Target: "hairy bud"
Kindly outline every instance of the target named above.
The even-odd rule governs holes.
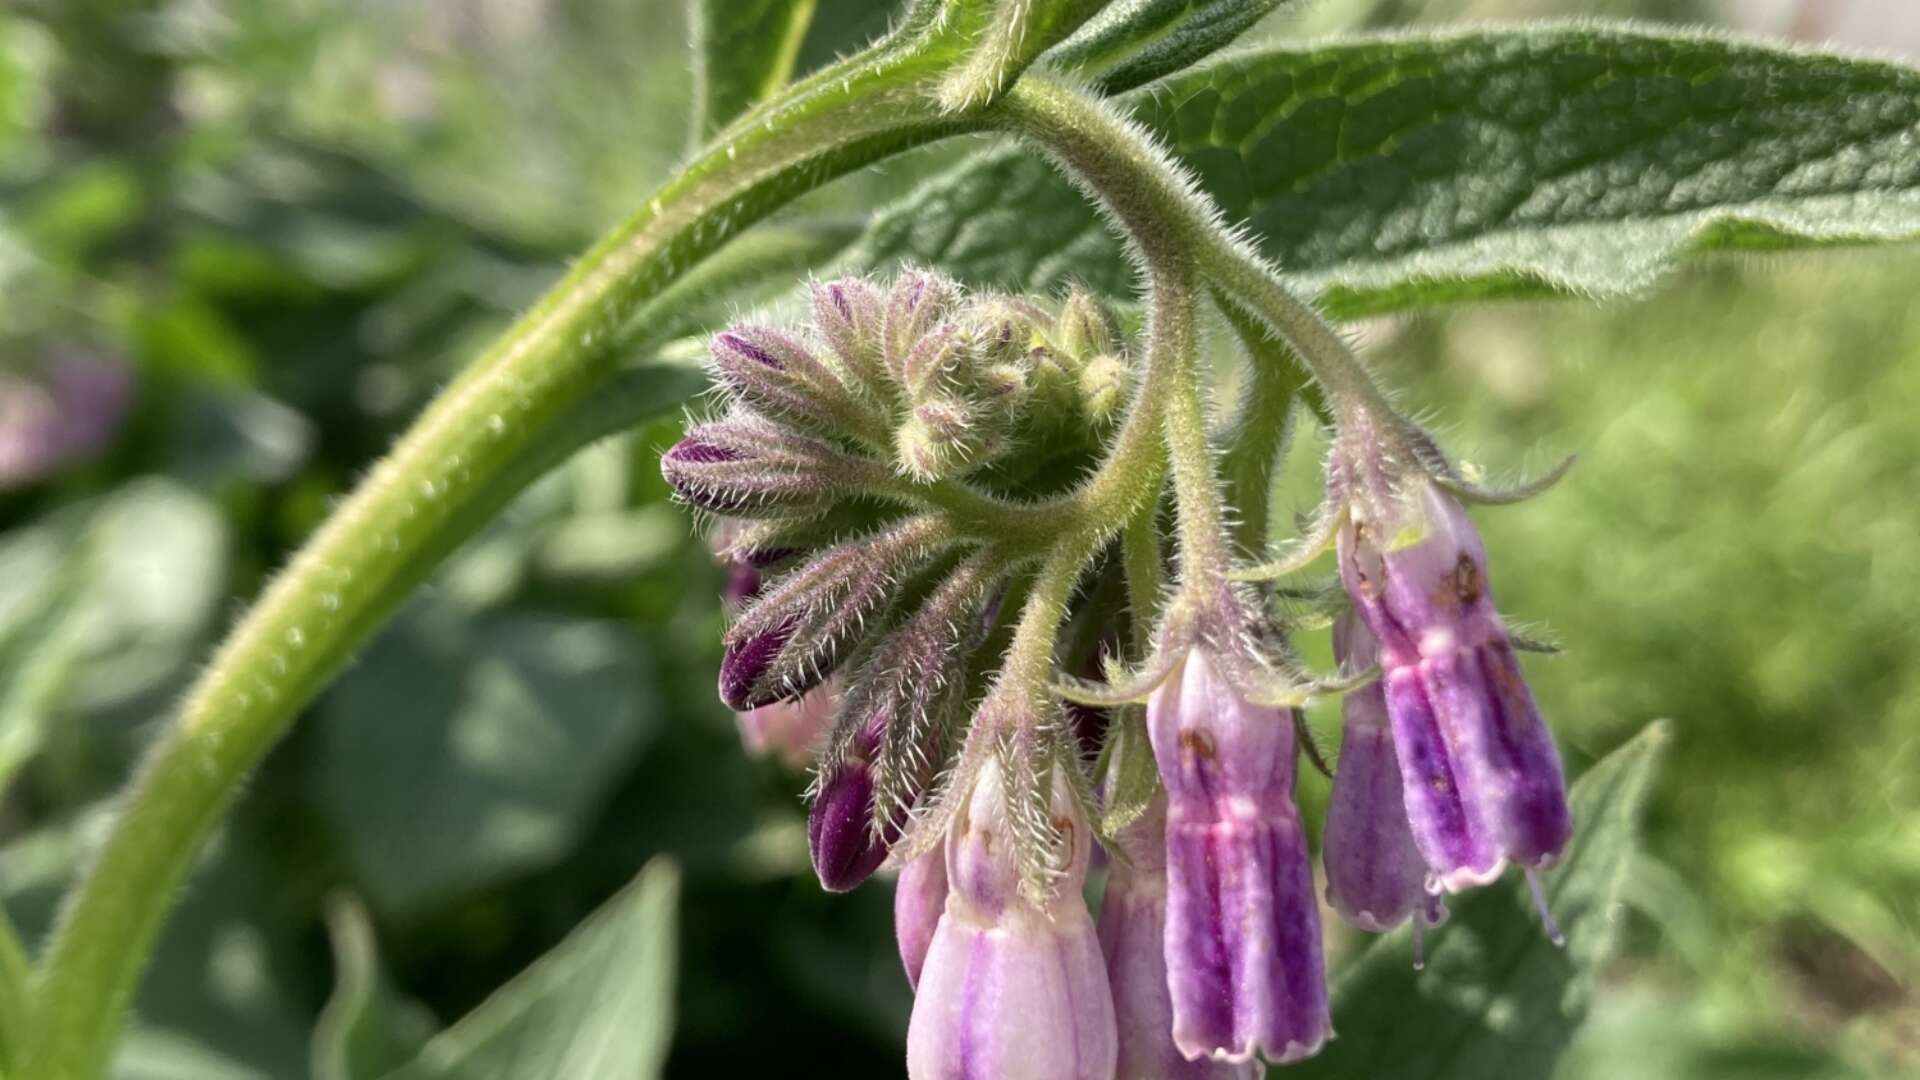
[[[849,374],[865,388],[884,397],[887,384],[887,368],[882,337],[885,308],[880,297],[870,284],[859,278],[844,278],[812,285],[811,295],[814,325]]]
[[[1082,287],[1076,286],[1071,289],[1062,305],[1054,326],[1053,341],[1062,352],[1077,361],[1085,361],[1097,355],[1114,353],[1116,346],[1116,335],[1111,315],[1093,295]]]
[[[1119,357],[1112,354],[1099,354],[1090,360],[1080,374],[1079,385],[1081,407],[1089,421],[1096,427],[1108,426],[1117,420],[1124,409],[1131,392],[1132,371]]]
[[[925,272],[906,272],[896,279],[888,296],[882,324],[882,355],[886,367],[903,386],[912,387],[914,380],[907,375],[909,367],[908,355],[946,319],[950,309],[959,297],[959,286],[942,275]]]
[[[854,395],[841,378],[802,341],[770,328],[740,325],[712,337],[709,350],[718,376],[734,397],[760,412],[825,435],[870,433],[884,425]]]
[[[797,696],[819,683],[835,670],[853,644],[890,602],[901,579],[924,565],[941,548],[937,518],[915,518],[877,534],[831,548],[766,588],[727,633],[719,681],[721,699],[738,712]]]
[[[699,424],[662,456],[662,472],[669,485],[689,504],[711,512],[736,517],[791,516],[817,513],[833,500],[887,480],[885,469],[876,462],[844,452],[828,442],[795,433],[753,413],[739,412],[720,420]]]

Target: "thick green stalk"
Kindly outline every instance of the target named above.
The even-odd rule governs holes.
[[[921,41],[894,40],[806,81],[722,133],[721,139],[596,248],[439,398],[298,554],[230,635],[148,757],[105,846],[63,911],[37,985],[22,1074],[41,1080],[90,1080],[100,1075],[162,919],[205,838],[246,777],[304,706],[437,560],[477,518],[463,511],[485,500],[518,455],[608,372],[641,306],[742,228],[810,187],[915,143],[963,128],[964,121],[935,113],[927,91],[951,57],[930,57]]]
[[[1201,234],[1219,232],[1200,198],[1143,134],[1094,99],[1073,89],[1029,77],[1010,89],[998,109],[1056,158],[1076,181],[1107,209],[1147,267],[1147,291],[1152,312],[1149,358],[1141,395],[1160,409],[1163,431],[1153,433],[1170,453],[1180,520],[1182,577],[1216,576],[1227,571],[1224,518],[1206,436],[1206,422],[1197,373],[1197,308],[1192,254]],[[1094,483],[1098,484],[1111,471],[1112,459]],[[1194,574],[1195,567],[1205,567],[1209,575]]]

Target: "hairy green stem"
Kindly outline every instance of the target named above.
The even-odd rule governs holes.
[[[1150,510],[1135,518],[1122,535],[1123,571],[1128,591],[1130,636],[1136,662],[1150,653],[1153,627],[1158,615],[1163,587],[1161,542],[1155,513]]]
[[[21,1072],[38,1080],[90,1080],[100,1075],[162,920],[204,839],[245,778],[301,709],[434,564],[477,520],[464,510],[486,500],[515,459],[609,371],[639,309],[693,264],[749,224],[808,188],[898,150],[967,127],[967,121],[936,113],[927,92],[949,57],[930,58],[918,39],[895,38],[797,85],[738,125],[581,260],[556,287],[436,399],[395,448],[315,534],[229,636],[149,755],[100,854],[65,905],[37,982]]]
[[[1282,284],[1277,272],[1258,253],[1222,226],[1217,209],[1147,133],[1103,101],[1065,84],[1029,75],[1007,92],[997,110],[1015,118],[1072,167],[1083,183],[1117,218],[1150,263],[1157,247],[1169,258],[1189,261],[1209,283],[1238,301],[1285,340],[1339,410],[1357,410],[1390,416],[1386,399],[1340,333],[1306,301]]]
[[[1295,399],[1304,391],[1305,374],[1286,347],[1268,328],[1238,305],[1228,302],[1219,305],[1249,360],[1242,403],[1224,435],[1221,470],[1227,485],[1229,503],[1238,512],[1233,526],[1236,545],[1242,553],[1264,554],[1270,526],[1273,475],[1284,458],[1291,431]]]

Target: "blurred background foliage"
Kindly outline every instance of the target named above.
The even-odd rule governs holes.
[[[0,900],[34,941],[146,740],[233,614],[464,359],[672,169],[696,125],[685,17],[677,0],[17,0],[0,15]],[[1530,667],[1575,772],[1662,716],[1676,736],[1627,891],[1628,942],[1560,1076],[1823,1077],[1906,1074],[1920,1065],[1920,480],[1920,251],[1714,258],[1633,303],[1466,307],[1363,327],[1376,367],[1434,415],[1453,446],[1497,470],[1580,452],[1581,466],[1547,498],[1483,516],[1507,608],[1547,626],[1566,653]],[[532,977],[563,982],[656,1042],[666,937],[679,951],[669,1076],[739,1075],[750,1054],[772,1075],[897,1076],[909,1000],[891,943],[888,887],[829,898],[808,872],[798,773],[746,755],[714,692],[721,577],[653,466],[674,421],[598,445],[537,485],[447,566],[276,750],[215,845],[164,940],[117,1077],[361,1076],[472,1009],[619,893],[640,921],[600,920]],[[1906,0],[1329,0],[1261,27],[1268,38],[1499,15],[1605,14],[1738,25],[1920,53],[1920,26]],[[958,152],[936,147],[808,197],[733,272],[828,257],[872,209]],[[832,0],[800,47],[804,71],[883,26],[887,5]],[[1319,445],[1309,432],[1292,461],[1278,513],[1310,507]],[[678,933],[667,932],[665,864],[624,894],[639,867],[663,854],[679,867]],[[467,1046],[516,1038],[509,999],[485,1031],[456,1032]],[[726,314],[690,292],[685,331]],[[625,964],[655,973],[610,999]]]

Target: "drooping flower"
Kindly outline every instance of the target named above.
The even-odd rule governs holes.
[[[908,1073],[911,1080],[1109,1080],[1115,1075],[1117,1037],[1114,1007],[1096,931],[1080,894],[1091,852],[1086,823],[1063,783],[1056,783],[1052,799],[1054,825],[1059,831],[1064,865],[1050,898],[1039,904],[1022,892],[1000,765],[991,759],[980,770],[966,802],[949,829],[945,846],[949,891],[921,971],[908,1034]]]
[[[1412,836],[1383,688],[1375,682],[1349,692],[1343,700],[1342,742],[1324,827],[1322,853],[1327,880],[1327,901],[1347,922],[1368,932],[1383,933],[1414,916],[1417,963],[1421,929],[1445,918],[1444,902],[1426,890],[1428,869]],[[1343,613],[1333,628],[1335,660],[1352,672],[1375,664],[1377,648],[1363,624],[1351,611]]]
[[[1174,1019],[1165,948],[1168,887],[1166,865],[1166,802],[1159,796],[1118,839],[1124,859],[1115,859],[1103,899],[1097,926],[1113,995],[1118,1031],[1118,1064],[1116,1080],[1250,1080],[1262,1071],[1257,1062],[1230,1063],[1203,1058],[1191,1060],[1174,1044]]]
[[[1168,898],[1165,954],[1172,1003],[1174,1043],[1184,1055],[1242,1063],[1258,1054],[1279,1064],[1315,1054],[1331,1033],[1319,920],[1304,831],[1292,798],[1295,773],[1295,720],[1290,710],[1254,705],[1226,681],[1208,643],[1189,649],[1148,701],[1148,731],[1168,797],[1166,853]]]
[[[1348,519],[1338,535],[1338,562],[1345,590],[1378,645],[1383,687],[1415,843],[1441,886],[1452,891],[1492,881],[1511,860],[1533,872],[1554,862],[1572,835],[1560,758],[1521,672],[1507,631],[1494,607],[1482,541],[1463,507],[1428,471],[1397,466],[1380,442],[1363,429],[1343,435],[1334,453],[1330,486],[1348,498]]]

